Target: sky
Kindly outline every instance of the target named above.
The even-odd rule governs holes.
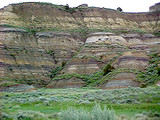
[[[9,4],[15,3],[30,2],[47,2],[60,5],[64,5],[68,4],[71,7],[76,7],[81,4],[88,4],[89,6],[102,7],[114,9],[118,9],[116,8],[121,7],[124,12],[147,12],[149,11],[149,7],[155,4],[156,3],[160,2],[160,0],[1,0],[0,3],[0,8],[4,8],[3,7],[8,5]]]

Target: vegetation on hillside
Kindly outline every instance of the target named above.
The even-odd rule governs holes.
[[[143,86],[150,85],[154,84],[160,80],[160,57],[159,53],[155,53],[148,56],[150,56],[149,66],[145,69],[147,70],[143,72],[142,71],[139,73],[137,77],[140,82],[142,82],[142,84]]]
[[[18,83],[27,84],[31,85],[34,84],[40,84],[43,88],[37,88],[36,90],[27,92],[0,92],[0,120],[68,120],[136,120],[158,120],[160,117],[160,108],[159,104],[160,96],[160,87],[153,85],[160,80],[160,56],[159,52],[154,53],[149,55],[149,65],[144,71],[140,71],[136,69],[128,68],[117,68],[113,65],[116,60],[124,53],[120,51],[116,52],[114,51],[115,55],[113,58],[109,58],[106,63],[102,58],[109,53],[102,55],[83,55],[78,57],[79,53],[86,48],[90,48],[95,49],[95,46],[90,44],[86,44],[79,49],[74,54],[71,59],[67,60],[63,60],[59,61],[55,59],[55,53],[54,49],[52,50],[44,51],[43,53],[54,59],[55,66],[50,69],[49,73],[46,73],[51,84],[53,82],[51,81],[68,80],[72,78],[77,78],[83,80],[85,84],[83,88],[57,89],[46,89],[45,87],[50,83],[45,81],[37,79],[29,79],[24,76],[22,79],[16,79],[10,80],[4,79],[8,82],[1,81],[0,87],[7,88]],[[60,29],[57,27],[53,28],[41,29],[31,28],[27,28],[6,24],[0,25],[0,26],[12,28],[18,28],[26,31],[22,31],[23,32],[28,32],[30,35],[35,36],[37,32],[44,31],[61,31],[71,33],[78,33],[84,41],[89,33],[98,32],[109,32],[119,34],[124,33],[137,33],[141,35],[147,32],[140,29],[125,29],[121,30],[107,29],[93,29],[86,26],[88,25],[77,22],[78,27],[73,29]],[[63,72],[64,68],[75,58],[79,59],[91,59],[104,65],[101,68],[101,69],[91,74],[65,74]],[[107,89],[107,90],[95,88],[113,79],[117,74],[122,72],[129,73],[134,73],[137,77],[137,81],[141,82],[141,88],[139,87],[135,88],[131,87],[120,89]],[[37,2],[38,5],[54,7],[62,11],[66,11],[68,14],[72,15],[76,12],[82,12],[85,8],[81,7],[72,8],[67,5],[54,5],[50,3],[43,3]],[[34,52],[33,50],[27,50],[24,48],[11,48],[4,45],[4,51],[7,52],[8,57],[12,57],[16,61],[16,56],[20,53],[26,54]],[[104,46],[108,49],[113,49],[119,46],[122,47],[122,45],[116,45],[105,43],[97,43],[96,45]],[[7,65],[7,71],[13,72],[14,70],[12,66]],[[16,63],[16,67],[20,70],[23,65]],[[153,33],[155,36],[160,37],[159,31]],[[128,49],[129,51],[129,47],[123,46],[127,52]],[[25,64],[25,68],[28,65],[30,68],[30,64]],[[117,10],[122,11],[120,8]],[[20,30],[17,32],[22,32]]]

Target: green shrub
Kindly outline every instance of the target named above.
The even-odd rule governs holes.
[[[93,108],[93,110],[89,112],[90,111],[84,110],[81,108],[80,109],[70,108],[67,110],[62,110],[60,114],[59,115],[60,119],[63,120],[115,120],[115,114],[113,110],[110,110],[105,107],[103,110],[99,104],[96,104]]]
[[[144,83],[143,82],[140,86],[140,88],[146,88],[148,86]]]
[[[103,69],[103,74],[104,76],[110,72],[114,69],[116,69],[114,67],[109,64]]]
[[[40,112],[34,111],[19,111],[19,112],[16,117],[16,120],[42,120],[49,119],[47,118],[49,117],[44,114]]]
[[[122,12],[123,11],[122,8],[118,7],[117,10],[118,11]]]
[[[160,37],[160,31],[157,31],[153,33],[155,36]]]
[[[2,112],[2,114],[0,111],[0,120],[13,120],[13,118],[9,115],[6,113]]]
[[[153,84],[159,80],[160,80],[160,69],[158,65],[160,61],[160,55],[159,57],[158,53],[153,53],[155,54],[150,55],[149,66],[147,67],[145,72],[140,72],[137,77],[138,77],[138,79],[139,81],[145,83],[143,84],[149,85]]]
[[[69,10],[70,9],[68,4],[67,4],[64,6],[65,10]]]
[[[38,31],[36,29],[32,29],[29,31],[33,34],[34,34]]]
[[[103,110],[99,104],[96,104],[91,112],[91,113],[93,117],[93,119],[91,120],[115,120],[115,114],[113,110],[110,110],[105,107]]]
[[[59,66],[57,67],[51,71],[50,78],[51,78],[55,77],[61,70],[63,68]]]
[[[65,66],[67,62],[65,61],[63,61],[61,66],[64,67]]]
[[[160,67],[157,67],[157,72],[159,76],[160,74]]]
[[[51,51],[46,51],[46,53],[54,57],[54,53],[55,55],[54,50],[49,50]]]
[[[65,111],[61,111],[60,115],[58,116],[62,119],[60,120],[90,120],[91,115],[89,114],[90,113],[83,110],[78,110],[73,108],[69,108],[69,109]]]

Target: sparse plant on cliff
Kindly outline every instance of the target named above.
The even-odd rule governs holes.
[[[52,56],[54,56],[54,50],[49,50],[51,51],[46,51],[46,53]]]
[[[61,71],[62,67],[60,66],[55,67],[57,68],[52,69],[51,74],[49,74],[50,78],[53,78]]]
[[[104,76],[110,72],[114,69],[116,69],[114,67],[109,64],[103,69],[103,74]]]
[[[157,67],[157,72],[159,76],[160,74],[160,67]]]
[[[160,31],[157,31],[153,33],[155,36],[160,37]]]
[[[96,56],[90,56],[99,62],[103,62],[102,63],[105,61],[101,60],[101,57],[99,58]]]
[[[16,54],[14,53],[9,53],[10,56],[15,57]]]
[[[65,7],[65,10],[69,10],[70,9],[68,4],[67,4],[63,7]]]
[[[64,7],[65,11],[70,12],[72,15],[75,11],[76,13],[76,8],[70,8],[68,4],[67,3]]]
[[[38,31],[36,29],[32,29],[29,31],[33,34],[34,34]]]
[[[67,62],[65,61],[63,61],[61,66],[64,67],[65,66]]]
[[[117,10],[118,11],[122,12],[123,11],[122,8],[118,7]]]
[[[139,81],[143,82],[143,84],[149,85],[153,84],[159,80],[160,80],[160,69],[158,65],[160,62],[160,57],[158,53],[153,53],[155,54],[150,55],[149,67],[147,68],[145,72],[140,72],[137,77],[138,77]]]

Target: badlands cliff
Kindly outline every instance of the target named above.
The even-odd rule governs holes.
[[[135,87],[151,84],[158,82],[159,76],[159,68],[160,62],[159,58],[160,44],[160,39],[159,35],[160,27],[160,12],[158,11],[143,13],[125,13],[110,9],[83,6],[81,7],[65,9],[67,8],[64,6],[54,5],[46,3],[23,3],[19,4],[15,4],[7,6],[0,10],[0,83],[3,88],[7,84],[14,86],[18,84],[26,84],[33,85],[37,87],[63,88],[84,86],[91,85],[103,88],[121,88],[131,86]],[[150,80],[143,80],[142,74],[147,76],[147,71],[151,68],[153,69],[155,78],[146,78]],[[157,59],[153,62],[149,62],[154,59]]]

